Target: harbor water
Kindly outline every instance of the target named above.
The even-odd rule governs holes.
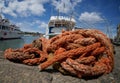
[[[4,51],[5,49],[12,48],[14,49],[23,47],[24,44],[28,44],[32,43],[32,41],[40,37],[38,36],[24,36],[20,39],[16,39],[4,40],[0,40],[0,51]]]

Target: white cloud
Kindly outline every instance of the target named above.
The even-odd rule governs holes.
[[[34,24],[39,25],[39,28],[44,28],[48,27],[48,23],[42,22],[44,21],[37,20],[31,23]]]
[[[79,3],[83,1],[81,0],[52,0],[52,5],[55,6],[56,11],[57,10],[59,10],[59,12],[64,13],[69,13],[69,12],[74,10],[74,7]]]
[[[31,15],[31,14],[41,16],[39,15],[43,15],[43,14],[46,10],[45,11],[44,4],[50,1],[48,0],[28,0],[20,1],[20,2],[17,0],[9,0],[8,2],[7,0],[7,4],[6,2],[7,6],[5,6],[5,1],[1,1],[0,4],[0,8],[3,7],[4,7],[4,11],[2,11],[2,12],[10,15],[16,17],[18,15],[22,17],[25,17]]]
[[[44,30],[47,26],[48,28],[48,24],[44,22],[41,22],[40,24],[40,28],[44,28]]]
[[[9,8],[5,8],[3,12],[4,13],[8,14],[12,16],[17,17],[17,15]]]
[[[22,22],[18,23],[14,23],[18,26],[19,26],[22,31],[35,32],[37,32],[35,28],[33,28],[33,25],[31,23],[27,22]]]
[[[25,21],[19,23],[13,22],[14,23],[18,26],[19,26],[22,31],[32,32],[36,32],[45,33],[46,28],[48,24],[42,21],[37,20],[33,22],[29,22]]]
[[[32,23],[39,26],[38,27],[41,31],[45,33],[47,26],[48,28],[48,23],[41,21],[37,20],[34,22]]]
[[[99,13],[94,12],[88,13],[90,12],[83,12],[85,13],[81,13],[81,14],[79,18],[79,19],[81,22],[85,22],[89,24],[93,24],[98,23],[103,21],[103,19],[100,15]]]

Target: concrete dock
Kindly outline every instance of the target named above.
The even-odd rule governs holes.
[[[115,64],[113,72],[112,72],[109,74],[103,75],[96,78],[86,79],[78,79],[80,78],[64,75],[63,75],[59,72],[52,69],[51,67],[45,70],[40,72],[37,66],[29,66],[22,64],[10,62],[10,61],[5,59],[3,56],[3,52],[1,50],[0,53],[0,83],[120,83],[120,46],[115,46],[115,48],[116,54],[114,55],[115,59]]]

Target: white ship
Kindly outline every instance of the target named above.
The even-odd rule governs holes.
[[[18,26],[10,24],[9,20],[7,19],[2,19],[2,17],[0,14],[0,39],[13,39],[20,38],[24,35],[21,34],[22,32]]]
[[[48,26],[46,29],[45,38],[49,39],[50,38],[56,35],[61,33],[62,30],[68,30],[66,31],[73,30],[75,27],[76,22],[74,18],[72,18],[64,16],[51,16],[49,21]]]

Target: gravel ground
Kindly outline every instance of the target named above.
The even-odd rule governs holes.
[[[115,66],[113,72],[109,74],[103,75],[99,77],[90,79],[80,79],[76,77],[62,75],[62,74],[54,70],[50,67],[44,71],[40,72],[37,66],[29,66],[22,64],[14,63],[9,61],[5,59],[4,60],[3,54],[4,53],[0,51],[0,83],[120,83],[120,46],[115,46],[115,49],[116,53],[114,57],[115,57]]]

